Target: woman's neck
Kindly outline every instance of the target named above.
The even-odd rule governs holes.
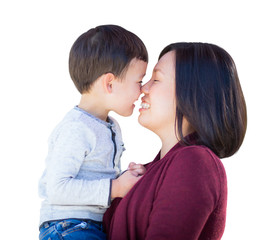
[[[160,159],[162,159],[169,151],[174,145],[178,143],[178,140],[175,134],[176,133],[163,137],[160,137],[162,142],[162,147],[160,153]]]
[[[171,129],[161,132],[161,134],[155,133],[160,137],[162,144],[162,146],[160,154],[160,158],[163,158],[169,151],[173,146],[179,142],[179,140],[177,136],[179,136],[178,132],[176,136],[176,134],[174,130],[174,127],[169,128]],[[183,119],[183,123],[182,130],[183,136],[187,136],[189,134],[193,132],[193,130],[185,119]]]

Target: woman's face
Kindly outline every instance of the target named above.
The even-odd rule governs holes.
[[[141,108],[139,109],[140,113],[138,120],[141,125],[149,129],[159,135],[168,134],[172,131],[174,135],[174,129],[176,112],[175,89],[175,53],[176,52],[172,51],[167,53],[163,56],[161,58],[154,68],[152,78],[140,89],[144,95],[142,98]]]

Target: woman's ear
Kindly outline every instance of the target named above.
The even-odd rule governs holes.
[[[108,94],[112,93],[113,87],[113,83],[116,78],[114,74],[110,73],[107,73],[103,75],[102,83],[104,91],[107,93],[110,93]]]

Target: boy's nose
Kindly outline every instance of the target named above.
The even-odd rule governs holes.
[[[148,83],[144,84],[141,88],[141,93],[147,94],[148,92],[148,85],[147,87]]]

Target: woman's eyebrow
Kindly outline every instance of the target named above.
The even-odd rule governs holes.
[[[161,69],[157,68],[156,67],[153,71],[154,73],[159,72],[164,75],[163,71]]]

